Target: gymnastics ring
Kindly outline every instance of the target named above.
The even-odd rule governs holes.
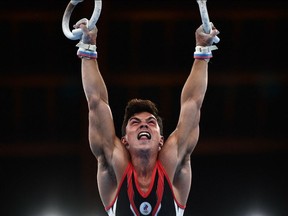
[[[81,39],[83,33],[81,29],[74,29],[71,33],[69,26],[70,18],[73,11],[77,4],[84,1],[85,0],[71,0],[67,6],[64,13],[62,20],[62,29],[64,34],[68,39],[75,40]],[[102,6],[102,0],[95,0],[93,13],[88,23],[88,29],[91,30],[94,28],[99,18],[101,12]]]
[[[199,6],[200,13],[203,25],[204,32],[208,34],[210,33],[211,29],[211,25],[208,13],[207,6],[206,4],[207,0],[197,0],[197,2]],[[217,36],[216,35],[213,39],[214,44],[215,43],[218,43],[220,40],[221,39]]]

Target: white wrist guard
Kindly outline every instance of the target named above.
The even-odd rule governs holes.
[[[81,41],[75,46],[81,48],[82,48],[86,50],[92,51],[96,51],[97,47],[95,46],[97,45],[85,44]]]
[[[84,43],[80,41],[76,46],[76,47],[80,47],[79,48],[77,52],[78,57],[80,58],[91,59],[95,59],[97,58],[96,45],[86,44],[84,44]]]
[[[213,57],[212,55],[212,51],[218,49],[217,46],[213,45],[214,46],[197,46],[195,47],[194,58],[197,59],[208,60]]]

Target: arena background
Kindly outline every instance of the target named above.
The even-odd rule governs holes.
[[[201,133],[199,142],[192,156],[193,178],[192,190],[187,205],[185,216],[286,216],[288,211],[287,164],[288,160],[287,101],[287,54],[288,4],[286,0],[272,1],[249,0],[245,1],[209,0],[207,4],[210,18],[220,31],[221,41],[218,45],[219,50],[213,52],[214,57],[209,64],[209,85],[202,110]],[[62,16],[68,2],[63,0],[0,1],[1,40],[0,89],[0,180],[0,215],[11,216],[98,216],[105,215],[96,187],[96,162],[90,151],[87,136],[87,107],[81,84],[80,62],[76,55],[76,41],[69,40],[63,35],[61,27]],[[180,90],[191,68],[195,43],[194,31],[201,23],[197,1],[179,0],[103,0],[103,7],[99,22],[98,44],[99,64],[109,90],[111,106],[117,131],[119,135],[125,103],[130,99],[136,97],[151,99],[157,103],[164,119],[166,137],[174,129],[178,119]],[[94,1],[86,0],[73,11],[72,23],[83,17],[90,17]]]

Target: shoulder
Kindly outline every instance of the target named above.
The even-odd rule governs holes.
[[[129,158],[124,158],[123,156],[123,152],[120,154],[119,150],[116,148],[111,158],[107,158],[103,155],[101,155],[98,159],[97,181],[99,189],[100,196],[104,205],[107,206],[111,204],[117,195],[117,193],[122,184],[123,180],[127,173],[127,171],[131,166],[131,162],[130,164]]]
[[[159,158],[158,156],[159,161],[162,165],[166,172],[168,177],[173,180],[175,172],[177,168],[178,160],[178,153],[177,138],[175,135],[175,133],[172,133],[165,142],[162,148],[159,153]]]
[[[174,173],[171,173],[171,171],[167,170],[167,166],[160,161],[159,161],[158,165],[162,173],[163,173],[167,180],[169,184],[174,196],[176,201],[182,205],[185,206],[190,192],[192,176],[191,173],[192,172],[190,164],[190,160],[188,160],[183,162],[183,164],[175,169]]]
[[[170,179],[177,180],[178,176],[182,176],[181,174],[183,170],[191,169],[190,157],[197,142],[197,140],[198,134],[196,130],[194,136],[193,133],[189,136],[185,138],[182,137],[180,132],[179,130],[175,130],[168,138],[164,144],[162,149],[159,154],[159,160],[162,164],[166,171]]]
[[[128,151],[126,149],[119,139],[116,137],[113,145],[104,145],[104,146],[102,151],[97,158],[98,164],[98,172],[102,170],[103,172],[107,173],[113,177],[115,174],[116,181],[118,182],[121,178],[126,168],[129,163],[130,159]]]

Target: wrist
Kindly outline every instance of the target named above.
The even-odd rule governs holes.
[[[76,46],[77,47],[79,47],[77,51],[77,55],[79,58],[90,59],[97,59],[97,52],[96,50],[97,48],[95,44],[84,44],[84,43],[80,41]]]
[[[76,47],[82,48],[86,50],[92,51],[96,51],[97,48],[95,44],[88,44],[84,43],[81,41],[76,45]]]
[[[209,61],[213,56],[212,53],[212,51],[218,49],[215,45],[211,46],[197,46],[195,47],[194,58],[196,59]]]
[[[79,48],[77,52],[77,56],[80,58],[89,59],[97,59],[97,53],[96,51],[92,51],[81,48]]]

